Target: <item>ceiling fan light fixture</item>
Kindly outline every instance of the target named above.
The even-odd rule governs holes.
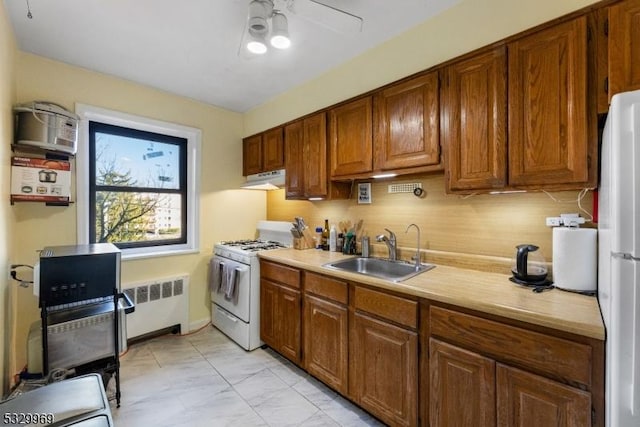
[[[270,42],[273,47],[280,49],[286,49],[290,47],[291,41],[289,37],[288,28],[288,22],[286,16],[278,11],[274,11],[272,18],[272,28]]]
[[[246,47],[249,52],[256,54],[263,54],[267,52],[267,46],[265,42],[264,38],[259,37],[255,36],[250,36],[247,42]]]

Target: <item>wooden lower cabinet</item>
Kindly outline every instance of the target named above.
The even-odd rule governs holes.
[[[591,425],[591,393],[530,373],[499,363],[488,357],[430,338],[430,378],[431,384],[429,413],[431,426],[459,426],[480,427],[484,426],[579,427]]]
[[[275,349],[279,349],[279,338],[277,330],[278,328],[278,298],[280,286],[268,280],[261,279],[260,296],[260,338],[269,346]]]
[[[261,287],[260,296],[261,300],[260,319],[260,336],[265,343],[295,363],[300,364],[302,360],[301,325],[301,292],[297,290],[276,283],[266,279],[261,279]]]
[[[308,372],[342,394],[346,395],[348,391],[348,312],[346,307],[311,295],[304,295],[304,344],[305,364]]]
[[[479,427],[496,425],[495,387],[495,362],[491,359],[432,338],[429,342],[429,363],[431,388],[429,406],[430,426],[475,426]]]
[[[497,406],[498,426],[529,426],[533,427],[546,426],[578,427],[591,425],[591,394],[585,391],[568,386],[549,379],[497,363],[496,372]]]
[[[603,384],[602,348],[595,343],[572,341],[451,309],[432,305],[424,308],[422,320],[428,324],[429,335],[423,331],[422,338],[426,341],[423,346],[429,356],[428,362],[422,361],[422,376],[428,375],[428,385],[424,380],[421,384],[425,391],[420,396],[428,395],[429,404],[422,407],[428,416],[430,426],[470,426],[570,427],[603,425],[601,395]]]
[[[351,319],[350,352],[350,392],[355,401],[365,409],[389,425],[410,426],[417,426],[418,398],[418,338],[417,333],[374,318],[355,311]]]
[[[304,271],[273,262],[261,261],[260,321],[261,338],[265,343],[321,381],[390,426],[476,426],[565,427],[604,426],[604,345],[602,341],[533,326],[453,306],[354,283],[311,271]]]
[[[301,337],[301,293],[297,290],[281,287],[278,301],[279,307],[280,335],[281,339],[280,344],[280,350],[283,355],[292,361],[298,364],[302,363],[302,357],[301,352],[302,348]]]

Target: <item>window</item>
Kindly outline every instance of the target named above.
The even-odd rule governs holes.
[[[123,250],[123,258],[128,258],[197,251],[198,223],[197,219],[198,197],[197,179],[199,166],[200,130],[82,105],[78,105],[76,109],[82,120],[77,159],[78,243],[111,242]]]

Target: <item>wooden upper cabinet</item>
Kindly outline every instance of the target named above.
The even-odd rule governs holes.
[[[243,176],[259,173],[263,171],[262,154],[262,134],[252,136],[243,139]]]
[[[263,171],[271,171],[284,168],[283,128],[279,127],[263,133]]]
[[[322,112],[290,124],[285,127],[285,164],[286,198],[291,199],[305,199],[311,197],[327,197],[329,193],[327,170],[326,113]]]
[[[406,82],[394,85],[378,92],[373,98],[374,116],[374,155],[373,170],[393,170],[413,167],[440,166],[438,72],[434,71]]]
[[[348,177],[359,174],[371,172],[372,168],[373,143],[372,134],[372,97],[368,96],[339,106],[329,110],[329,131],[331,167],[330,178]]]
[[[284,151],[283,130],[282,126],[262,133],[248,137],[243,139],[243,175],[245,176],[273,170],[281,169],[285,167]]]
[[[303,131],[305,144],[304,179],[304,193],[306,197],[324,197],[328,195],[327,158],[327,148],[326,113],[322,112],[309,117],[305,118],[303,124]]]
[[[443,82],[441,91],[442,115],[441,137],[446,154],[445,170],[447,174],[447,191],[456,191],[503,188],[507,182],[507,111],[506,72],[507,68],[506,47],[502,46],[492,50],[453,64],[443,70]]]
[[[640,0],[626,0],[611,6],[609,10],[609,96],[622,92],[640,89]]]
[[[590,146],[588,142],[587,105],[587,32],[586,17],[582,16],[571,21],[554,26],[508,44],[509,70],[508,84],[509,116],[509,182],[510,186],[526,188],[558,185],[557,189],[574,188],[589,181]]]
[[[284,144],[285,166],[285,195],[288,199],[304,197],[304,140],[303,121],[299,120],[284,127]]]

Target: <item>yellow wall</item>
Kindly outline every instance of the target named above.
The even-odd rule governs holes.
[[[240,141],[242,134],[242,115],[121,80],[25,53],[18,53],[16,65],[17,102],[44,100],[55,102],[72,111],[76,102],[202,129],[202,164],[200,184],[200,254],[129,261],[122,261],[122,283],[135,282],[185,273],[190,274],[190,320],[194,326],[207,321],[210,317],[206,281],[206,265],[215,241],[254,236],[256,223],[266,216],[265,192],[237,190],[243,180],[241,173],[242,151]],[[11,262],[33,264],[37,259],[37,250],[45,246],[76,244],[76,205],[68,207],[49,207],[36,203],[21,203],[10,207],[16,220],[15,235],[20,237],[12,249]],[[17,363],[12,369],[21,369],[25,362],[26,339],[30,323],[39,317],[37,302],[30,289],[20,289],[17,310],[21,313],[18,326],[16,347]]]
[[[330,71],[315,79],[283,94],[245,114],[245,137],[381,86],[433,66],[557,17],[597,2],[596,0],[461,0],[456,6],[391,40]]]
[[[358,204],[356,199],[318,202],[300,201],[288,201],[284,199],[284,190],[270,191],[267,197],[268,219],[292,221],[295,216],[302,216],[310,226],[323,225],[325,218],[337,226],[340,221],[349,221],[353,224],[362,218],[364,231],[370,236],[378,255],[387,256],[385,244],[375,244],[375,236],[384,233],[385,227],[396,233],[399,247],[404,248],[400,257],[407,259],[414,255],[416,246],[416,233],[414,229],[405,234],[406,227],[413,222],[421,228],[421,250],[503,257],[508,265],[515,252],[515,246],[524,242],[538,245],[542,254],[550,262],[552,258],[552,230],[544,224],[546,217],[579,212],[576,201],[578,191],[549,194],[556,199],[567,203],[558,203],[545,193],[527,193],[463,196],[445,194],[443,174],[421,176],[413,179],[395,179],[391,181],[372,183],[372,204]],[[388,193],[388,185],[392,183],[421,183],[426,193],[425,197],[419,198],[410,193]],[[590,214],[592,210],[592,194],[588,192],[581,204]],[[588,218],[589,214],[581,213]]]
[[[10,303],[13,283],[8,280],[8,267],[10,255],[12,248],[11,244],[13,233],[14,223],[12,213],[8,202],[9,198],[10,159],[11,155],[10,143],[13,133],[13,125],[11,107],[15,101],[14,68],[14,60],[16,53],[16,43],[3,4],[0,4],[0,182],[4,184],[0,185],[0,342],[2,346],[0,352],[0,398],[7,390],[8,380],[11,373],[9,367],[11,341],[11,307]]]

